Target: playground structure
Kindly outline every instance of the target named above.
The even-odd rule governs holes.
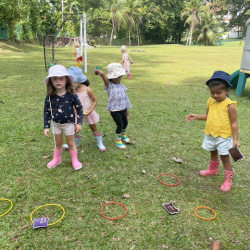
[[[44,50],[44,54],[45,70],[48,71],[50,64],[61,64],[66,67],[76,66],[76,58],[72,57],[75,51],[74,44],[79,42],[81,53],[83,56],[85,64],[84,71],[87,72],[87,49],[86,24],[86,13],[79,13],[78,15],[67,13],[61,15],[55,22],[44,36],[44,42],[43,40]]]
[[[242,96],[245,86],[247,78],[250,77],[250,19],[248,19],[248,20],[246,23],[247,29],[245,43],[244,47],[243,52],[240,70],[238,70],[231,75],[231,79],[230,81],[233,86],[233,88],[236,88],[236,95],[238,96]]]

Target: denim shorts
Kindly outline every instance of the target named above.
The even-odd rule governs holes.
[[[202,147],[206,150],[211,152],[217,150],[219,155],[229,155],[229,151],[227,151],[233,147],[233,139],[232,137],[224,138],[220,137],[215,137],[206,134],[203,142]]]

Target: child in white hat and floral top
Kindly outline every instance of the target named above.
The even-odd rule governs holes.
[[[108,73],[107,76],[100,70],[96,69],[93,73],[100,75],[104,82],[104,86],[105,90],[108,94],[109,98],[107,109],[110,113],[117,126],[115,133],[116,133],[115,138],[115,146],[123,149],[127,147],[121,142],[123,141],[129,144],[130,140],[126,135],[126,130],[128,123],[128,119],[129,113],[128,109],[132,108],[130,101],[126,92],[127,88],[120,82],[122,76],[126,75],[125,71],[121,64],[117,63],[112,63],[107,66]]]

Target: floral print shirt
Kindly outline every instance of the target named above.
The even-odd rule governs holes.
[[[74,108],[76,109],[77,113],[77,121],[76,123],[80,125],[83,123],[83,108],[79,99],[78,98],[77,94],[71,94],[67,92],[62,96],[57,96],[59,95],[51,96],[50,96],[52,111],[52,118],[54,122],[62,124],[69,123],[75,123],[75,117]],[[50,128],[51,114],[49,98],[49,95],[47,95],[45,100],[44,111],[44,128]]]
[[[104,85],[104,88],[107,93],[108,93],[109,99],[107,107],[107,110],[112,111],[118,111],[132,108],[131,104],[126,92],[127,90],[127,88],[122,84],[115,84],[111,81],[109,81],[109,88],[106,87],[106,85]]]

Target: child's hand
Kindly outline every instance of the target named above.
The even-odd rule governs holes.
[[[233,148],[238,147],[240,147],[240,144],[238,140],[233,140]]]
[[[131,65],[132,64],[135,62],[131,61]]]
[[[186,121],[191,122],[191,121],[196,119],[196,115],[194,114],[188,114],[190,115],[186,116]]]
[[[81,130],[82,129],[81,125],[77,124],[75,126],[75,134],[78,134]]]
[[[129,116],[129,112],[127,108],[126,110],[126,112],[127,118]]]
[[[98,75],[99,74],[99,70],[95,69],[94,71],[95,75]]]
[[[85,111],[85,109],[83,114],[86,116],[90,115],[92,112],[93,111],[89,112],[91,111]]]
[[[44,129],[44,134],[46,137],[50,137],[49,136],[50,129]]]

